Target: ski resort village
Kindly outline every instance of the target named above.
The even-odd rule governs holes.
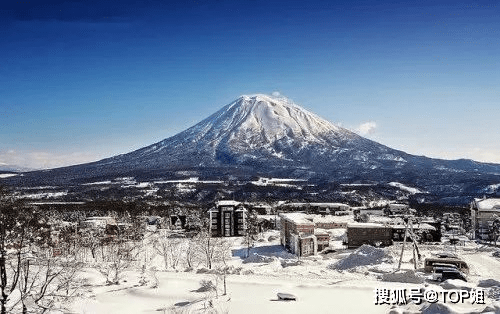
[[[500,2],[491,0],[464,1],[186,0],[178,1],[0,0],[0,314],[500,314],[500,72]]]
[[[245,201],[222,199],[196,207],[191,202],[135,201],[61,201],[58,194],[34,196],[25,190],[10,194],[4,188],[2,196],[2,269],[2,311],[8,313],[305,313],[500,313],[500,249],[497,244],[500,233],[500,198],[476,198],[460,211],[432,211],[412,208],[407,200],[380,202],[375,206],[358,206],[337,202]],[[281,185],[293,182],[273,179]],[[273,180],[260,178],[256,183]]]
[[[258,94],[240,97],[211,116],[181,133],[136,151],[90,163],[37,171],[9,169],[1,172],[0,237],[1,313],[382,313],[500,313],[500,184],[500,165],[467,160],[453,161],[411,155],[374,142],[316,116],[286,98]]]

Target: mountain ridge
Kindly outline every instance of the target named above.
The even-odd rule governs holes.
[[[73,184],[112,177],[129,176],[142,176],[146,179],[175,177],[178,171],[189,170],[198,173],[200,177],[213,178],[239,177],[244,178],[262,175],[310,179],[324,179],[341,182],[365,180],[384,182],[396,181],[406,183],[425,191],[444,194],[459,193],[479,193],[485,186],[500,183],[500,164],[482,163],[464,159],[456,160],[445,160],[412,155],[375,142],[334,124],[295,104],[287,98],[256,94],[241,96],[205,119],[178,134],[137,150],[91,163],[28,173],[7,180],[13,184]]]

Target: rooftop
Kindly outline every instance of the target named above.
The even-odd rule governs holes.
[[[377,223],[360,223],[355,222],[351,223],[348,223],[347,227],[350,228],[389,228],[389,226]]]
[[[241,204],[240,202],[232,200],[220,200],[216,202],[216,206],[237,206]]]
[[[349,208],[349,205],[341,203],[309,203],[299,202],[296,202],[292,203],[287,203],[283,204],[284,206],[299,207],[307,206],[308,205],[312,207],[332,208]]]
[[[476,205],[478,210],[499,210],[500,212],[500,199],[498,198],[492,198],[488,199],[475,199],[475,201],[474,201]]]
[[[310,220],[306,218],[309,216],[303,213],[283,213],[279,215],[281,218],[286,219],[292,221],[297,224],[307,224],[314,225],[314,223]]]

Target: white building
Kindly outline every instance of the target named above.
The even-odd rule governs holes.
[[[492,198],[488,199],[484,198],[482,199],[476,199],[471,202],[470,211],[471,209],[471,224],[474,231],[475,229],[475,236],[483,239],[488,232],[489,234],[489,228],[490,226],[496,218],[500,218],[500,198]]]

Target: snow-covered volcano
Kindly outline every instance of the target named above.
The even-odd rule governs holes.
[[[405,162],[400,153],[361,137],[351,131],[337,126],[302,108],[285,98],[258,94],[249,96],[242,96],[198,124],[172,137],[129,154],[121,155],[106,161],[112,163],[124,163],[150,168],[155,168],[168,165],[196,167],[237,165],[256,166],[263,168],[290,166],[303,169],[316,168],[318,162],[332,162],[347,157],[367,163],[373,153],[386,154],[376,158],[398,162]],[[366,163],[367,167],[378,166]]]
[[[381,182],[402,182],[421,190],[451,193],[481,190],[486,186],[500,182],[500,165],[480,163],[469,160],[450,161],[410,155],[364,138],[346,129],[335,125],[304,109],[285,98],[258,94],[240,97],[209,117],[183,132],[154,144],[132,152],[92,163],[26,174],[13,180],[19,180],[14,184],[62,184],[123,176],[140,176],[144,179],[174,176],[187,171],[201,177],[223,178],[232,177],[247,178],[255,176],[271,176],[306,179],[318,178],[338,182],[349,182],[367,180]]]

